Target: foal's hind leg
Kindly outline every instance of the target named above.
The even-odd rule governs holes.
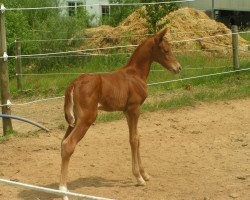
[[[74,128],[75,127],[69,126],[68,126],[67,130],[62,140],[62,142],[67,138]]]
[[[140,139],[138,142],[138,161],[140,173],[145,181],[149,181],[150,177],[145,170],[142,164],[140,153]]]
[[[61,158],[62,156],[61,170],[60,185],[59,189],[63,191],[67,191],[67,185],[68,167],[71,155],[72,155],[78,142],[82,139],[93,122],[95,121],[97,113],[97,108],[96,110],[86,111],[84,112],[83,116],[79,117],[78,117],[76,125],[73,129],[69,127],[66,133],[62,142],[61,149]],[[67,196],[64,196],[63,200],[68,200]]]
[[[138,131],[137,128],[138,121],[140,113],[139,108],[140,107],[135,107],[127,110],[125,113],[127,120],[129,128],[130,143],[131,147],[132,157],[132,169],[133,173],[137,180],[138,184],[139,185],[143,186],[147,184],[146,183],[145,180],[149,180],[149,177],[143,168],[140,156],[139,148],[140,144]]]

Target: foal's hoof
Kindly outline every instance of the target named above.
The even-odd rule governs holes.
[[[150,180],[150,176],[146,173],[142,175],[142,176],[145,181],[149,181]]]
[[[65,186],[59,186],[59,190],[64,192],[68,192],[67,187]],[[66,196],[63,196],[62,199],[64,200],[68,200],[70,199]]]
[[[136,186],[146,186],[146,184],[145,180],[141,177],[137,179],[137,183]]]
[[[69,200],[69,199],[66,195],[65,197],[64,195],[63,200]]]

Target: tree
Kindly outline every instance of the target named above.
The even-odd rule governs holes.
[[[141,16],[146,19],[149,25],[149,33],[155,33],[159,30],[163,28],[163,26],[165,26],[167,22],[160,25],[158,23],[160,19],[161,19],[172,11],[177,9],[179,6],[179,4],[177,3],[168,3],[166,4],[160,4],[146,5],[145,7],[145,11],[141,11]],[[170,2],[174,0],[144,0],[140,2],[142,2],[146,3],[161,2]]]
[[[22,45],[22,54],[32,54],[65,51],[74,46],[75,43],[68,44],[67,38],[68,39],[72,38],[89,25],[88,16],[86,10],[81,7],[78,10],[77,15],[73,16],[63,15],[60,9],[29,10],[11,11],[6,11],[6,27],[7,33],[8,55],[14,55],[14,49],[15,45],[14,41],[18,38],[20,38]],[[46,7],[55,7],[60,5],[58,0],[18,0],[4,0],[3,2],[6,8],[23,8]],[[62,66],[62,64],[68,64],[62,59],[58,59],[45,58],[41,59],[23,59],[24,65],[34,66],[33,68],[37,70],[46,70],[47,67],[52,67]],[[48,41],[59,38],[66,40],[50,41]],[[10,70],[14,72],[14,65],[10,66]],[[67,59],[68,63],[73,63],[72,59]],[[43,42],[35,40],[47,40]]]
[[[109,8],[110,10],[109,15],[103,16],[102,19],[102,24],[106,24],[112,26],[116,26],[138,8],[137,6],[133,6],[126,5],[122,6],[110,6]],[[121,4],[132,3],[136,3],[140,1],[141,0],[110,0],[110,3],[115,4]]]

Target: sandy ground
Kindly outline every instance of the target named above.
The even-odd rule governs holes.
[[[141,134],[141,152],[144,165],[150,175],[151,179],[145,187],[136,187],[131,168],[130,146],[128,140],[128,129],[125,119],[108,123],[98,123],[92,126],[85,137],[77,147],[70,164],[69,191],[112,198],[129,200],[133,199],[176,200],[225,200],[230,199],[249,200],[250,194],[250,99],[248,99],[208,103],[199,103],[194,107],[188,107],[176,110],[160,111],[152,113],[144,113],[141,117],[139,123],[139,130]],[[8,141],[0,145],[0,177],[37,185],[53,188],[58,188],[60,161],[60,141],[64,134],[63,126],[64,122],[62,111],[62,100],[56,100],[49,103],[41,103],[17,108],[13,110],[13,114],[25,117],[40,122],[52,130],[48,133],[41,131],[29,137],[13,137]],[[16,188],[11,186],[0,185],[0,200],[7,200],[25,199],[30,200],[44,200],[61,199],[57,196],[38,192],[27,189]],[[18,122],[14,122],[15,129],[24,133],[37,131],[33,126]]]

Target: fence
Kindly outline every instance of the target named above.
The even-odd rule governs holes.
[[[1,100],[2,104],[7,104],[7,103],[10,98],[9,79],[7,61],[7,51],[6,38],[5,19],[4,12],[1,10],[5,7],[2,5],[1,4],[0,17],[0,55],[4,57],[0,58],[0,76],[1,96]],[[5,118],[3,118],[3,130],[4,134],[7,134],[8,132],[13,130],[11,119]],[[6,106],[3,106],[2,109],[2,114],[6,114],[10,115],[11,114],[11,110],[10,107]]]
[[[137,47],[137,45],[131,45],[117,46],[105,48],[99,48],[87,49],[72,51],[61,52],[43,53],[26,55],[22,55],[21,48],[22,42],[43,42],[46,40],[38,40],[22,41],[19,39],[15,40],[16,46],[16,55],[7,56],[5,23],[4,12],[7,11],[39,9],[60,9],[64,7],[31,8],[24,8],[22,9],[18,8],[8,9],[1,5],[0,16],[0,24],[1,28],[0,37],[1,40],[0,45],[0,70],[1,92],[1,103],[2,113],[5,114],[11,115],[11,106],[24,106],[29,104],[34,103],[56,99],[64,98],[64,96],[57,97],[37,100],[20,104],[10,102],[10,96],[9,81],[8,68],[7,64],[8,58],[12,58],[16,59],[16,69],[17,87],[19,90],[23,90],[22,76],[40,76],[44,75],[49,76],[57,75],[57,73],[41,74],[24,74],[22,71],[22,58],[43,58],[46,56],[52,57],[61,56],[78,56],[80,55],[68,55],[74,53],[85,52],[85,54],[80,56],[108,56],[110,54],[105,54],[87,53],[99,50],[126,48]],[[189,77],[173,80],[156,82],[154,83],[149,83],[148,86],[152,86],[174,82],[196,79],[211,76],[215,76],[234,73],[239,72],[249,71],[250,68],[240,69],[239,61],[238,56],[240,50],[242,50],[238,48],[238,34],[241,33],[250,33],[250,31],[238,32],[237,27],[234,26],[232,29],[232,33],[223,34],[210,36],[211,37],[191,38],[187,40],[172,41],[172,43],[179,43],[199,41],[217,37],[224,37],[232,34],[233,38],[232,46],[222,45],[226,48],[230,48],[233,52],[233,62],[234,70],[223,72],[204,75]],[[3,129],[5,135],[8,132],[13,130],[11,120],[7,118],[8,119],[3,119]],[[47,40],[50,41],[55,41],[66,40],[58,38],[54,40]],[[63,75],[73,74],[78,74],[76,73],[59,73]],[[199,51],[197,50],[187,50],[190,51]],[[8,182],[9,185],[13,183]],[[182,2],[180,1],[173,1],[176,2]],[[85,37],[80,39],[86,39]],[[156,72],[160,70],[155,70]],[[43,190],[42,188],[39,189]]]
[[[18,38],[16,41],[16,55],[14,56],[10,56],[10,58],[15,58],[16,60],[16,70],[17,88],[22,91],[22,77],[25,76],[40,76],[47,75],[45,76],[61,75],[80,74],[78,73],[57,73],[35,74],[24,74],[22,73],[21,62],[21,58],[44,58],[45,56],[51,58],[78,56],[81,57],[81,56],[85,57],[90,56],[113,56],[114,54],[96,53],[87,53],[87,52],[103,50],[118,49],[134,47],[136,47],[139,45],[132,45],[116,46],[101,48],[95,48],[63,52],[43,53],[39,54],[23,55],[21,53],[21,42]],[[203,41],[207,43],[212,44],[217,46],[221,46],[231,50],[232,48],[233,52],[233,65],[235,70],[239,70],[239,61],[238,56],[239,52],[238,43],[238,34],[241,33],[241,34],[248,33],[248,31],[243,31],[238,33],[237,26],[233,26],[232,29],[232,33],[224,34],[220,34],[208,37],[197,38],[193,38],[188,40],[182,40],[169,42],[173,44],[188,42]],[[232,35],[233,37],[232,46],[228,45],[217,44],[210,42],[206,41],[206,39],[209,39],[219,37],[230,36]],[[201,50],[185,50],[189,52],[194,52],[201,51]],[[85,53],[82,55],[72,55],[72,53],[80,53]],[[54,40],[41,40],[43,41],[57,41],[61,39],[56,39]],[[122,54],[130,54],[128,53],[114,53],[116,54],[115,55]],[[25,41],[28,42],[37,42],[37,40],[32,40],[34,41]],[[209,49],[209,51],[212,51],[217,49]],[[172,51],[175,52],[184,52],[182,51]],[[150,70],[153,71],[160,71],[158,70]],[[242,48],[241,51],[245,51]],[[104,73],[109,73],[107,72],[101,72]],[[80,38],[83,39],[87,39],[85,38]],[[40,40],[39,40],[40,43],[42,41]],[[86,38],[89,39],[91,38]]]
[[[96,48],[79,50],[73,51],[61,52],[45,53],[25,55],[21,55],[21,42],[18,38],[16,41],[16,56],[9,56],[9,58],[16,58],[16,68],[17,88],[22,91],[22,76],[48,76],[61,75],[80,74],[78,73],[57,73],[35,74],[22,74],[21,59],[24,58],[42,58],[46,56],[55,57],[63,55],[72,56],[80,56],[78,55],[66,55],[68,54],[82,52],[88,52],[100,50],[104,50],[135,47],[139,45],[131,45],[117,46],[102,48]],[[216,76],[225,74],[229,74],[242,71],[247,71],[250,69],[239,69],[239,62],[238,55],[239,51],[238,44],[238,36],[237,27],[233,26],[233,33],[229,33],[216,35],[207,37],[196,38],[192,38],[188,40],[171,41],[173,44],[177,43],[192,42],[204,40],[217,37],[222,37],[230,35],[233,35],[232,40],[233,38],[232,47],[225,45],[220,45],[226,48],[229,48],[233,50],[233,64],[235,71],[231,71],[211,74],[191,77],[174,80],[157,82],[153,83],[149,83],[148,86],[152,86],[167,83],[189,80],[205,77],[212,76]],[[11,103],[8,97],[6,103],[2,103],[1,107],[5,107],[9,108],[12,106],[21,106],[44,101],[63,98],[63,96],[59,96],[61,97],[57,97],[37,100],[21,104]],[[109,54],[93,54],[89,53],[81,56],[109,56]],[[238,32],[242,34],[246,33],[250,33],[247,31],[243,32]],[[191,52],[194,51],[201,51],[199,50],[186,50]],[[204,69],[202,68],[186,68],[189,69]],[[160,71],[162,70],[151,70],[154,72]],[[177,52],[184,52],[182,51],[174,51]],[[3,56],[2,59],[7,58]],[[101,72],[104,73],[109,73],[107,72]],[[216,45],[220,44],[213,44]],[[210,43],[212,42],[207,42]]]
[[[42,74],[22,74],[22,58],[42,58],[46,57],[53,58],[51,57],[70,56],[110,56],[107,54],[87,53],[90,52],[110,49],[133,48],[138,46],[136,45],[129,45],[117,46],[102,48],[95,48],[79,50],[71,51],[59,52],[43,53],[26,55],[22,55],[21,50],[21,46],[22,42],[30,42],[61,41],[66,39],[57,39],[21,41],[20,39],[16,39],[15,43],[16,49],[16,55],[8,56],[6,48],[6,42],[5,23],[4,12],[8,11],[27,10],[34,10],[57,9],[61,9],[66,7],[55,7],[33,8],[6,8],[1,4],[1,46],[0,50],[1,70],[1,83],[2,91],[1,89],[2,97],[2,101],[1,105],[3,114],[11,114],[10,106],[19,105],[10,103],[10,97],[9,80],[7,64],[7,60],[10,58],[16,59],[16,75],[17,87],[19,90],[23,90],[23,85],[22,78],[23,76],[56,75],[56,73]],[[225,48],[229,48],[233,50],[233,65],[235,70],[240,71],[239,68],[238,50],[239,52],[238,43],[238,31],[236,26],[233,26],[232,33],[220,34],[207,37],[193,38],[186,40],[172,41],[170,42],[174,44],[179,43],[200,41],[204,41],[211,38],[222,37],[232,35],[233,37],[232,47],[223,45]],[[12,130],[12,124],[10,119],[4,119],[3,126],[4,130],[4,134]],[[182,79],[179,80],[185,80],[206,77],[207,75],[203,76],[198,76]],[[133,3],[129,4],[123,4],[126,5],[140,5],[151,4],[151,3]],[[76,53],[86,53],[83,55],[71,55]],[[153,85],[160,84],[160,83],[151,83],[148,85]],[[158,2],[153,4],[161,4],[167,2]],[[184,1],[172,1],[172,3],[182,2]],[[117,4],[109,4],[112,6],[117,6]],[[74,74],[72,73],[59,73],[62,74]],[[80,39],[90,39],[88,38],[77,38]],[[190,51],[200,51],[198,50],[187,50]],[[242,33],[250,33],[246,31],[247,32],[239,32]],[[163,83],[164,83],[171,82],[170,80]],[[87,5],[78,5],[81,6],[89,6]],[[217,74],[223,74],[222,72]],[[211,76],[215,76],[212,73]],[[233,73],[232,71],[228,73]],[[32,102],[37,102],[40,100]],[[219,45],[220,44],[214,44]]]
[[[70,197],[75,197],[79,199],[92,200],[112,200],[112,199],[100,197],[88,195],[84,195],[82,194],[65,191],[58,190],[44,187],[38,186],[33,185],[24,183],[0,178],[0,185],[1,183],[3,184],[14,185],[12,186],[18,187],[35,190],[35,191],[39,191],[47,193],[59,195],[61,196],[66,195]]]

